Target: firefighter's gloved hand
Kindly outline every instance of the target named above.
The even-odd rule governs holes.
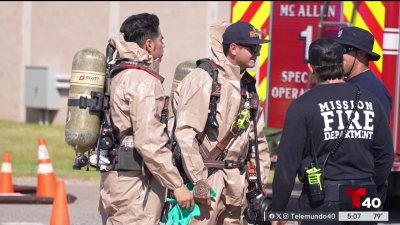
[[[179,205],[175,199],[167,198],[166,201],[167,202],[174,204],[174,206],[169,210],[168,215],[168,219],[166,223],[166,225],[185,225],[189,224],[189,223],[194,216],[200,216],[200,210],[198,205],[194,204],[193,210],[189,209],[182,209]]]
[[[200,180],[194,185],[193,190],[193,194],[194,200],[196,203],[203,204],[211,205],[211,199],[210,192],[211,188],[207,182],[205,181],[207,180]]]
[[[194,216],[200,216],[200,210],[198,204],[195,203],[193,209],[182,209],[179,205],[175,199],[170,198],[166,198],[166,202],[173,204],[173,206],[168,212],[168,219],[166,223],[166,225],[185,225],[189,224],[189,223]],[[192,194],[193,192],[194,187],[192,183],[189,183],[185,185],[190,191]],[[215,198],[216,194],[215,190],[211,188],[209,195],[211,196],[211,200]]]
[[[182,209],[188,209],[192,210],[194,205],[194,200],[192,195],[189,189],[184,185],[181,186],[173,191],[174,195],[175,198],[177,202]]]

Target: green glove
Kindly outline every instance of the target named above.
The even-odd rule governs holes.
[[[168,215],[168,220],[166,221],[166,225],[185,225],[189,224],[189,223],[194,216],[198,216],[200,215],[200,211],[199,206],[195,203],[193,210],[187,209],[181,209],[181,208],[177,203],[175,199],[167,198],[167,200],[166,201],[171,203],[175,205],[169,210]]]
[[[168,220],[166,221],[166,225],[188,225],[191,220],[194,216],[200,216],[200,209],[197,203],[194,204],[193,210],[187,209],[183,209],[178,205],[176,200],[171,198],[166,198],[166,202],[173,204],[173,206],[168,212]],[[216,195],[215,189],[211,188],[210,193],[211,198],[214,200]],[[186,186],[192,194],[193,188],[193,184],[191,183],[187,183]]]

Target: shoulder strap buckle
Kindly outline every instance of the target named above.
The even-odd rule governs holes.
[[[89,105],[90,112],[91,111],[101,111],[103,108],[103,94],[99,92],[94,92],[92,91],[91,93],[91,97],[93,104]]]
[[[80,96],[80,98],[78,99],[68,99],[68,106],[77,106],[81,109],[84,109],[89,108],[89,111],[94,112],[98,112],[102,110],[103,110],[104,103],[103,105],[104,96],[103,93],[91,91],[91,98],[89,98],[86,96]]]

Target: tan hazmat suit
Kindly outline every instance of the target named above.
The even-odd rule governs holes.
[[[160,80],[145,71],[138,69],[126,69],[117,74],[112,80],[110,105],[114,131],[123,145],[128,147],[133,146],[138,151],[151,174],[145,174],[141,171],[119,171],[101,172],[100,210],[104,210],[107,216],[106,224],[121,225],[132,224],[149,225],[158,224],[166,195],[166,188],[174,190],[184,184],[176,168],[172,163],[172,155],[171,150],[165,147],[168,140],[164,134],[164,127],[160,121],[160,117],[166,95],[165,91]],[[110,43],[117,48],[117,59],[126,59],[143,62],[153,71],[158,72],[158,62],[146,51],[133,42],[125,42],[122,33],[114,38],[110,39]],[[146,194],[148,194],[148,200],[144,202]]]
[[[211,25],[211,44],[213,55],[212,59],[220,68],[218,78],[221,85],[221,95],[217,107],[217,120],[219,124],[219,129],[206,129],[207,118],[212,85],[212,78],[205,70],[197,68],[185,77],[174,93],[174,103],[177,113],[176,139],[180,147],[185,171],[191,181],[196,182],[205,179],[216,192],[216,200],[211,202],[211,207],[204,205],[200,205],[201,215],[193,219],[190,224],[242,224],[241,216],[245,205],[245,195],[247,187],[247,181],[244,173],[241,174],[238,168],[232,169],[220,169],[209,177],[207,170],[199,153],[199,146],[195,135],[204,132],[204,139],[203,144],[210,150],[226,135],[239,112],[241,98],[240,89],[240,80],[242,76],[239,66],[232,65],[223,53],[222,46],[222,35],[228,24],[221,21]],[[226,160],[236,160],[247,155],[250,144],[254,143],[253,122],[249,127],[228,145]],[[268,146],[263,132],[264,118],[260,105],[257,117],[257,125],[261,170],[261,176],[263,184],[267,183],[270,164],[270,158]],[[254,161],[254,149],[252,159]]]

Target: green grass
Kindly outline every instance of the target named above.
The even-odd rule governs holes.
[[[38,146],[38,139],[42,137],[45,139],[47,148],[49,153],[53,168],[58,179],[59,178],[68,178],[93,181],[99,181],[100,177],[100,173],[93,168],[88,171],[84,168],[81,170],[73,170],[72,166],[75,159],[75,152],[72,147],[67,144],[64,139],[64,131],[65,127],[60,125],[44,125],[25,123],[21,123],[3,120],[0,120],[0,153],[2,158],[4,152],[9,152],[11,155],[13,176],[18,177],[37,176]],[[273,134],[276,130],[266,130],[267,138],[269,141],[271,151],[277,146],[275,139],[280,140]],[[272,183],[274,173],[271,169],[268,183]],[[272,132],[272,136],[268,135]]]
[[[81,170],[73,170],[72,167],[75,157],[75,151],[64,141],[64,126],[54,125],[45,125],[22,123],[0,120],[0,153],[2,158],[4,152],[9,152],[11,156],[13,176],[18,177],[37,176],[38,160],[38,139],[42,137],[45,139],[47,148],[49,153],[53,168],[57,178],[69,178],[92,181],[98,181],[100,178],[100,173],[93,168],[88,171],[84,168]]]

